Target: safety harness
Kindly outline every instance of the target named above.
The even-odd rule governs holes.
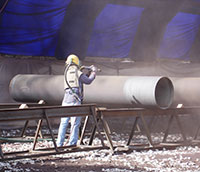
[[[81,100],[77,94],[70,85],[68,81],[67,75],[67,71],[68,72],[70,67],[74,65],[75,66],[78,68],[80,67],[74,63],[71,63],[65,66],[65,68],[64,75],[65,81],[68,87],[72,92],[72,93],[76,99],[80,102],[81,102]],[[79,95],[81,95],[80,86],[78,87],[79,89]]]

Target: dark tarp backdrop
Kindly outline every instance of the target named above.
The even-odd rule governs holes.
[[[196,38],[199,30],[200,16],[195,10],[199,6],[195,6],[198,3],[200,8],[200,1],[196,0],[190,0],[196,4],[184,7],[185,1],[176,0],[160,1],[151,0],[151,6],[148,1],[142,1],[144,5],[137,5],[136,0],[127,0],[127,4],[120,0],[115,1],[107,0],[97,1],[99,0],[55,0],[51,1],[47,0],[38,1],[28,0],[10,0],[1,14],[0,29],[0,53],[19,55],[44,56],[52,56],[58,59],[64,59],[69,53],[75,53],[83,59],[87,56],[94,57],[119,58],[124,58],[128,57],[136,60],[140,60],[144,61],[159,58],[188,60],[195,58],[196,62],[199,55],[197,50],[199,46],[195,45],[199,42]],[[181,10],[187,8],[195,9],[194,15],[191,10]]]
[[[80,59],[84,59],[84,58],[87,54],[87,48],[89,43],[90,37],[93,27],[95,20],[98,15],[104,7],[105,5],[104,1],[90,0],[85,1],[81,0],[72,0],[66,11],[65,17],[63,21],[62,27],[60,29],[57,47],[56,50],[55,55],[58,59],[62,59],[69,55],[69,54],[74,53],[78,55]]]
[[[144,8],[138,8],[138,7],[118,5],[108,4],[101,12],[97,18],[96,19],[95,23],[91,37],[90,42],[87,53],[87,56],[96,56],[105,57],[120,58],[127,57],[128,55],[133,42],[133,39],[136,33],[137,29],[143,9]]]
[[[181,13],[177,13],[177,14],[169,23],[167,27],[162,41],[160,47],[158,54],[158,57],[167,58],[179,59],[186,60],[190,60],[190,50],[197,34],[200,24],[200,15]]]
[[[23,0],[9,0],[8,4],[2,13],[2,17],[0,23],[0,52],[7,54],[27,55],[38,56],[42,55],[45,56],[54,56],[57,42],[58,38],[58,31],[60,28],[63,21],[64,16],[67,6],[70,2],[70,0],[61,0],[53,1],[45,0],[41,1]]]

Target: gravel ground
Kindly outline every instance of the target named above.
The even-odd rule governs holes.
[[[152,172],[156,171],[167,172],[200,172],[200,148],[197,146],[185,146],[179,147],[172,149],[159,149],[153,150],[149,149],[147,150],[125,149],[126,148],[120,149],[120,146],[125,144],[129,135],[123,134],[112,133],[112,138],[114,145],[119,145],[116,149],[116,153],[112,154],[110,150],[106,149],[100,149],[70,153],[63,154],[37,158],[32,159],[28,159],[14,160],[6,162],[0,162],[0,171],[13,172],[30,172],[34,171],[45,172],[63,171],[78,172],[129,172],[136,171],[141,172],[145,171]],[[3,152],[8,152],[16,150],[24,150],[29,149],[32,145],[32,143],[3,143],[2,146]],[[133,139],[135,143],[147,143],[147,140],[145,136],[141,134],[137,134]],[[155,133],[151,136],[154,142],[158,142],[163,138],[163,133]],[[51,147],[53,142],[43,141],[36,146],[41,147]],[[20,132],[20,130],[13,130],[10,132],[4,131],[2,132],[4,136],[10,136]],[[168,139],[171,141],[175,141],[181,139],[180,135],[174,134],[175,135],[170,135]],[[100,145],[100,140],[97,138],[95,138],[94,145]]]

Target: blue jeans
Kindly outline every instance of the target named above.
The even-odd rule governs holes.
[[[71,124],[70,135],[69,141],[67,145],[76,145],[79,137],[79,128],[81,121],[81,117],[63,117],[65,118],[61,118],[61,120],[58,132],[57,145],[58,147],[63,146],[63,145],[65,138],[67,128],[69,121],[70,120],[71,120]],[[62,105],[63,106],[80,105],[82,103],[78,100],[77,100],[70,90],[66,90],[65,93],[63,100]]]

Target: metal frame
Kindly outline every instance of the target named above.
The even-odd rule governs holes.
[[[181,144],[189,143],[186,137],[184,129],[180,121],[180,115],[188,115],[199,114],[200,110],[200,107],[171,108],[169,109],[155,109],[133,108],[110,109],[102,108],[96,108],[96,106],[92,104],[87,105],[69,106],[49,106],[35,107],[23,109],[15,109],[17,108],[9,109],[0,109],[0,122],[14,121],[19,120],[39,120],[36,131],[33,145],[32,150],[21,152],[17,152],[7,153],[3,154],[0,144],[0,154],[1,160],[5,160],[25,158],[30,157],[36,157],[48,155],[58,154],[84,150],[78,148],[70,150],[67,148],[71,148],[70,146],[66,147],[57,147],[54,136],[49,120],[51,118],[55,118],[77,116],[81,116],[85,117],[85,119],[80,139],[80,143],[82,143],[86,131],[86,127],[88,123],[89,118],[93,119],[92,120],[92,131],[89,142],[88,146],[91,146],[95,135],[97,130],[102,146],[97,148],[106,148],[104,142],[100,129],[99,124],[100,123],[102,124],[103,130],[109,145],[110,150],[114,153],[114,146],[112,142],[110,128],[106,120],[106,117],[122,117],[128,116],[135,117],[135,120],[132,126],[128,141],[126,145],[129,146],[137,128],[138,122],[140,119],[143,125],[149,144],[149,148],[155,148],[159,145],[154,144],[151,138],[151,133],[149,127],[146,123],[145,116],[152,116],[154,117],[166,115],[170,117],[169,118],[166,130],[165,130],[163,139],[159,146],[165,145],[166,146],[170,146],[170,143],[167,143],[166,140],[173,120],[176,120],[179,129],[183,138],[183,143]],[[49,131],[54,145],[53,148],[40,149],[36,149],[36,145],[38,140],[39,133],[43,120],[46,120]],[[17,156],[16,157],[17,153],[22,153],[27,155]],[[14,157],[5,158],[10,155],[14,155]],[[90,148],[92,149],[96,149],[94,146]],[[86,149],[89,149],[87,146]],[[198,130],[196,134],[197,136]],[[40,152],[43,151],[43,153]]]
[[[19,152],[3,153],[1,148],[0,146],[1,160],[6,161],[4,160],[19,159],[30,157],[41,156],[60,153],[66,153],[66,150],[62,150],[66,147],[60,147],[58,148],[55,141],[54,135],[52,131],[51,124],[49,123],[49,119],[52,118],[70,117],[73,116],[82,116],[87,118],[91,116],[93,124],[96,127],[101,141],[102,147],[105,147],[102,135],[101,135],[99,127],[97,122],[96,115],[96,106],[93,104],[84,104],[86,105],[68,106],[50,106],[34,107],[22,109],[15,108],[11,109],[0,109],[0,122],[14,121],[19,120],[26,120],[24,121],[31,120],[39,120],[37,127],[37,128],[34,139],[32,150]],[[36,146],[38,139],[39,132],[43,121],[44,119],[47,123],[47,127],[49,130],[54,147],[50,150],[54,152],[48,152],[49,148],[47,149],[36,149]],[[22,156],[18,156],[19,153],[27,154]],[[42,151],[46,153],[38,153],[38,151]],[[77,151],[81,150],[77,148],[76,151]],[[67,148],[71,148],[69,145]],[[11,157],[9,156],[14,155]]]
[[[101,122],[103,127],[104,133],[109,144],[109,148],[110,148],[112,153],[114,153],[114,148],[111,137],[110,136],[110,131],[109,126],[106,120],[102,119],[104,118],[102,114],[101,115],[101,111],[96,110],[97,122],[97,124],[99,124]],[[96,132],[96,130],[98,126],[98,125],[97,125],[93,126],[93,127],[89,141],[89,145],[92,145],[93,140]],[[80,141],[82,142],[82,139],[85,133],[85,127],[87,124],[89,120],[89,118],[86,118],[85,121],[83,128],[81,137]]]
[[[128,141],[126,145],[129,146],[137,128],[137,124],[139,120],[140,118],[143,126],[144,126],[144,130],[146,134],[149,144],[149,148],[164,146],[169,146],[178,145],[177,142],[172,142],[175,144],[173,144],[166,142],[167,137],[173,120],[176,120],[179,129],[184,142],[180,143],[179,144],[179,145],[192,144],[192,141],[191,143],[187,140],[185,132],[183,127],[180,121],[180,117],[183,115],[188,115],[199,114],[200,110],[200,107],[185,107],[183,108],[179,108],[159,109],[152,109],[136,108],[106,109],[98,109],[97,111],[100,117],[97,118],[99,118],[99,122],[102,122],[104,131],[105,134],[109,144],[111,150],[114,151],[114,147],[110,136],[108,123],[107,123],[105,118],[108,117],[121,117],[130,116],[135,117],[135,120],[132,126]],[[163,139],[161,143],[159,144],[154,144],[151,138],[151,133],[149,128],[145,120],[145,116],[152,116],[155,118],[158,116],[162,116],[165,115],[169,116],[169,119],[166,130],[165,130]],[[92,139],[95,132],[94,131],[91,135]]]

